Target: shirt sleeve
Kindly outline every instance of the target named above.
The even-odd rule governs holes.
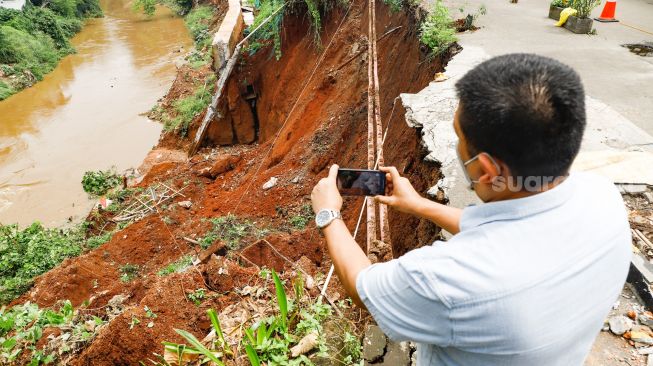
[[[387,336],[396,341],[410,340],[416,342],[432,344],[444,347],[451,344],[453,329],[451,325],[450,310],[437,296],[429,296],[416,291],[417,286],[413,286],[414,280],[401,266],[396,259],[388,262],[375,264],[361,271],[357,276],[356,285],[358,295],[379,326]]]

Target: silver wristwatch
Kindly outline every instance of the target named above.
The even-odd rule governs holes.
[[[342,219],[340,212],[335,210],[327,209],[321,209],[316,215],[315,221],[318,228],[322,229],[328,226],[333,220],[338,219]]]

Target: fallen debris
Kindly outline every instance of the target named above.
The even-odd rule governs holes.
[[[612,332],[617,335],[622,335],[628,331],[632,328],[634,324],[632,320],[622,315],[613,317],[608,320],[609,325]]]
[[[277,185],[278,179],[279,178],[272,176],[262,187],[263,190],[268,190],[272,188]]]

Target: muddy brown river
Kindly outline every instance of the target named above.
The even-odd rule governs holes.
[[[82,189],[80,181],[85,171],[115,167],[119,171],[139,166],[146,154],[158,141],[161,125],[143,116],[168,89],[175,77],[175,64],[192,46],[192,41],[182,19],[173,15],[168,9],[160,8],[152,19],[146,19],[143,15],[134,13],[128,0],[100,0],[106,17],[89,20],[81,32],[71,41],[78,52],[63,59],[55,70],[34,86],[0,102],[0,222],[4,224],[17,223],[22,227],[37,220],[51,227],[82,219],[94,203]]]

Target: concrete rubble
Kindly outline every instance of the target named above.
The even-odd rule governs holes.
[[[416,364],[414,346],[407,342],[396,342],[389,340],[377,325],[368,325],[365,331],[363,342],[363,353],[364,365],[410,366]]]

